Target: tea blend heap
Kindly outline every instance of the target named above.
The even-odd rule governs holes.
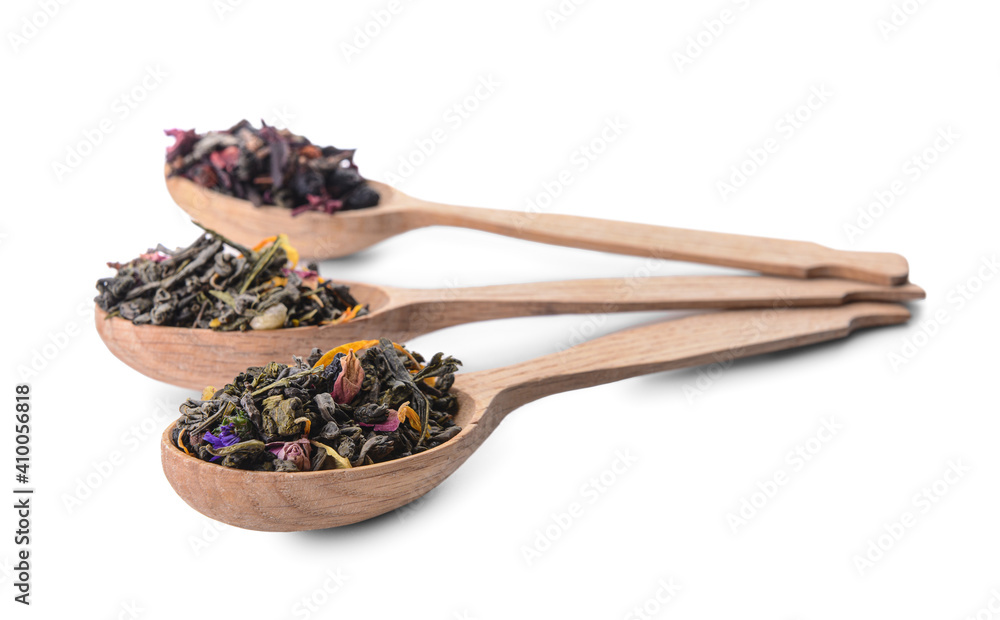
[[[186,248],[172,251],[160,246],[127,263],[107,263],[118,272],[115,276],[98,280],[96,303],[112,317],[119,316],[136,324],[214,329],[220,331],[270,330],[279,328],[342,323],[367,314],[367,306],[359,304],[346,286],[334,284],[319,277],[314,264],[305,269],[297,269],[298,254],[288,243],[284,235],[269,238],[253,249],[243,248],[210,230]]]
[[[457,408],[456,398],[449,394],[460,361],[437,353],[426,365],[422,357],[387,339],[348,343],[325,353],[315,348],[306,362],[295,356],[293,366],[273,362],[264,367],[251,367],[219,391],[207,386],[202,400],[188,399],[180,408],[181,416],[171,438],[178,448],[198,458],[232,468],[265,471],[293,472],[351,468],[396,459],[425,451],[455,437],[461,430],[451,419]]]
[[[343,150],[332,146],[318,147],[305,138],[284,129],[276,129],[263,123],[259,130],[244,120],[228,130],[199,134],[192,130],[171,129],[164,132],[175,138],[175,143],[167,149],[166,158],[171,176],[180,175],[206,188],[252,202],[256,206],[272,204],[291,209],[294,216],[307,211],[318,211],[330,214],[337,211],[367,208],[378,205],[379,195],[360,175],[352,160],[356,150]]]

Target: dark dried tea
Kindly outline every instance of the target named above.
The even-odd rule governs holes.
[[[112,317],[119,316],[136,324],[201,328],[223,331],[267,330],[289,327],[336,324],[367,314],[367,306],[358,303],[347,287],[320,278],[314,264],[298,270],[298,254],[283,235],[266,239],[253,249],[242,247],[208,230],[187,248],[172,250],[159,246],[126,263],[107,263],[118,272],[115,276],[98,280],[96,303]]]
[[[201,400],[188,399],[180,408],[181,415],[171,437],[175,445],[188,454],[229,467],[252,470],[289,472],[352,468],[400,458],[428,450],[456,436],[462,430],[452,421],[458,407],[455,397],[449,394],[460,361],[437,353],[427,364],[419,355],[386,339],[347,343],[324,354],[317,347],[305,362],[296,356],[291,366],[273,362],[266,366],[249,368],[219,391],[207,386]]]
[[[331,146],[321,147],[314,145],[307,139],[284,129],[276,129],[263,123],[259,130],[244,120],[228,130],[199,134],[192,130],[171,129],[164,132],[175,138],[175,143],[168,148],[166,156],[170,176],[180,175],[206,188],[252,202],[256,206],[267,204],[292,209],[292,216],[307,211],[331,212],[372,207],[378,205],[379,195],[360,175],[353,161],[355,149],[344,150]]]

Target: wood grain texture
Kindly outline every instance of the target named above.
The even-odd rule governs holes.
[[[297,473],[253,472],[229,469],[188,456],[170,443],[171,425],[161,438],[161,457],[166,478],[185,502],[208,517],[243,528],[268,531],[295,531],[341,526],[378,516],[413,501],[442,482],[477,449],[510,411],[525,403],[551,394],[607,383],[645,374],[714,362],[721,358],[740,358],[845,337],[855,329],[901,323],[911,316],[905,307],[893,304],[862,302],[839,307],[775,310],[733,310],[692,316],[615,333],[551,355],[501,369],[458,375],[453,389],[461,404],[456,421],[464,428],[460,434],[443,445],[411,457],[355,469]]]
[[[923,290],[912,284],[890,287],[848,280],[826,279],[804,280],[758,276],[693,276],[620,279],[579,280],[468,288],[422,290],[385,287],[346,282],[357,299],[370,305],[370,314],[343,324],[264,331],[231,332],[147,325],[137,326],[121,318],[108,319],[98,307],[95,316],[97,329],[107,347],[122,361],[151,378],[200,391],[206,384],[221,388],[248,367],[276,361],[290,364],[292,355],[307,356],[313,347],[327,349],[352,341],[385,337],[399,343],[450,326],[493,319],[554,314],[721,308],[776,308],[843,304],[850,301],[903,301],[924,298]]]
[[[741,268],[768,274],[800,278],[833,277],[859,280],[886,285],[904,284],[908,278],[908,262],[898,254],[834,250],[814,243],[656,226],[558,214],[530,213],[444,205],[414,198],[387,185],[369,181],[382,199],[376,208],[340,212],[332,215],[309,212],[293,217],[289,210],[274,206],[255,207],[249,202],[206,189],[182,177],[167,177],[167,187],[175,202],[198,222],[246,246],[272,235],[284,232],[303,256],[322,259],[346,256],[404,232],[426,226],[448,226],[469,228],[531,241],[599,251]]]

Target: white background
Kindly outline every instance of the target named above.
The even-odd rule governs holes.
[[[1000,464],[995,321],[1000,283],[976,280],[981,263],[997,254],[998,51],[996,2],[757,2],[585,2],[563,21],[550,20],[558,2],[405,1],[367,43],[358,33],[388,2],[66,2],[47,21],[35,0],[4,3],[1,257],[5,270],[2,317],[8,409],[15,384],[30,370],[34,419],[33,606],[12,603],[13,511],[2,517],[0,593],[15,617],[233,617],[548,617],[625,618],[646,604],[649,617],[843,618],[864,617],[965,618],[1000,602]],[[400,174],[399,161],[440,126],[448,138],[399,184],[414,196],[457,204],[560,213],[809,240],[840,248],[900,252],[910,259],[912,279],[929,291],[909,325],[857,334],[846,341],[736,363],[706,383],[704,370],[679,371],[548,398],[516,411],[457,473],[415,507],[356,526],[312,533],[270,534],[223,528],[192,510],[172,492],[159,467],[158,436],[189,392],[147,379],[108,354],[92,327],[93,282],[111,273],[104,261],[130,259],[154,244],[187,245],[198,232],[166,195],[161,176],[165,128],[224,129],[244,117],[288,126],[319,143],[358,148],[361,173],[382,181]],[[419,287],[466,286],[589,277],[730,273],[721,269],[542,246],[471,231],[436,229],[412,232],[348,259],[320,265],[326,277]],[[531,318],[456,327],[411,341],[416,351],[453,353],[470,371],[502,366],[554,351],[579,338],[651,321],[654,314]],[[718,184],[769,138],[780,146],[740,189],[723,197]],[[780,470],[790,479],[745,525],[732,530],[728,516]],[[907,512],[916,520],[873,566],[859,571],[858,558]],[[941,478],[952,460],[969,468],[926,513],[912,498]],[[832,418],[842,429],[799,469],[786,457]],[[592,503],[585,485],[612,465],[620,449],[639,459]],[[609,118],[628,127],[583,171],[577,150],[598,137]],[[0,426],[0,489],[14,486],[12,411]],[[792,133],[778,123],[808,101],[814,87],[833,94]],[[56,169],[105,118],[112,131],[61,175]],[[905,192],[868,220],[858,214],[899,179]],[[556,533],[551,518],[581,501],[584,515]],[[565,169],[575,181],[552,200],[539,196]],[[531,563],[525,554],[547,530],[559,536]],[[656,602],[660,581],[681,587],[667,603]],[[479,80],[493,78],[496,92],[472,101]],[[959,137],[935,152],[935,135],[950,130]],[[916,179],[912,157],[934,159]],[[457,124],[454,105],[475,107]],[[130,108],[121,98],[134,90],[142,100]],[[338,570],[347,580],[325,592]]]

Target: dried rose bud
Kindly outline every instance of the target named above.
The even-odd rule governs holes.
[[[277,458],[293,462],[300,471],[309,471],[311,468],[311,453],[312,447],[308,438],[303,437],[293,442],[275,442],[266,444],[266,449],[277,456]]]
[[[355,397],[361,389],[364,378],[364,371],[360,362],[351,348],[347,356],[341,358],[341,371],[335,382],[333,390],[331,394],[335,402],[339,404],[349,404]]]

